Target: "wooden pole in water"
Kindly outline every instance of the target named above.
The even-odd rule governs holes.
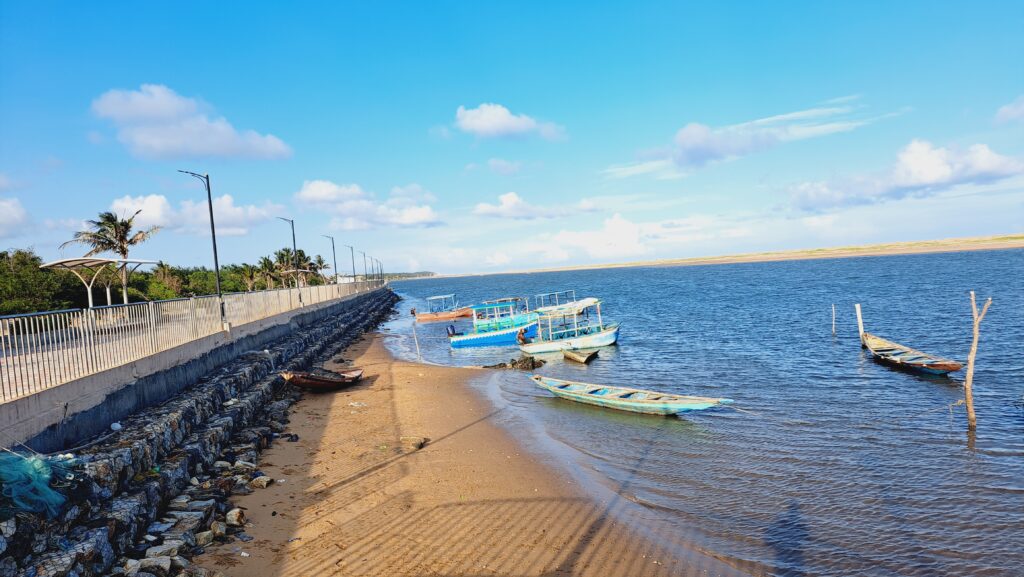
[[[422,362],[422,357],[420,351],[420,347],[419,347],[417,334],[415,320],[412,326],[413,330],[414,340],[417,352],[417,356],[420,362]]]
[[[972,385],[975,361],[980,333],[980,325],[992,302],[991,297],[987,300],[979,316],[974,291],[970,291],[970,297],[972,309],[973,325],[973,339],[972,344],[968,358],[968,366],[964,386],[968,420],[968,431],[973,433],[976,429],[976,415],[974,411]]]
[[[864,331],[860,304],[856,302],[855,307],[859,334],[862,346],[863,346]]]
[[[832,307],[832,334],[835,335],[836,333],[835,323],[836,319],[836,312],[835,305],[833,302]]]

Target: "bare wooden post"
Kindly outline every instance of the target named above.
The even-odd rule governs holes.
[[[417,356],[419,361],[422,362],[422,357],[420,351],[420,347],[419,347],[417,334],[415,320],[412,326],[415,345],[416,346]]]
[[[861,307],[859,303],[855,304],[859,335],[863,347],[863,341],[864,333],[862,317],[861,311]]]
[[[835,323],[836,319],[835,305],[833,302],[832,307],[832,334],[835,335],[836,333]]]
[[[973,323],[973,340],[968,359],[967,371],[964,386],[968,420],[968,431],[973,433],[976,429],[976,415],[974,410],[973,401],[972,384],[975,361],[980,333],[980,325],[992,302],[992,298],[988,298],[979,316],[974,291],[970,291],[970,297],[972,309]]]

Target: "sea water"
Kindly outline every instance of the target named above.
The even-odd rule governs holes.
[[[506,410],[501,422],[533,446],[559,447],[566,466],[581,471],[648,511],[651,519],[670,524],[700,547],[755,572],[778,575],[1024,575],[1024,331],[1024,250],[935,254],[696,266],[650,267],[429,279],[393,283],[402,300],[400,316],[389,323],[391,350],[403,358],[417,358],[408,308],[423,308],[427,295],[456,293],[462,304],[569,289],[601,299],[604,319],[622,323],[620,341],[586,367],[549,355],[540,375],[736,400],[734,406],[665,419],[586,406],[555,398],[532,384],[524,372],[494,371],[474,384]],[[965,361],[971,344],[970,289],[994,302],[982,325],[973,386],[979,430],[969,438],[962,400],[964,370],[947,377],[922,376],[878,364],[859,345],[853,303],[861,303],[867,331],[939,355]],[[415,326],[423,360],[448,365],[484,365],[506,361],[519,354],[515,348],[449,349],[445,322]],[[455,323],[460,331],[470,327],[466,319]]]

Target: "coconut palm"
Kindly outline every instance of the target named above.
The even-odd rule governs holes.
[[[308,268],[315,273],[320,275],[326,282],[328,278],[324,273],[324,271],[330,269],[331,267],[321,255],[316,255],[312,260]]]
[[[87,257],[106,252],[114,253],[127,260],[131,248],[147,240],[161,228],[157,226],[144,230],[133,231],[134,220],[142,210],[138,210],[130,217],[125,219],[112,212],[101,212],[97,220],[86,221],[90,229],[76,232],[73,239],[61,244],[61,249],[72,244],[83,244],[92,248],[83,257]],[[124,303],[128,304],[127,289],[129,274],[127,266],[122,265],[119,272],[123,291]]]
[[[274,281],[276,273],[276,267],[274,261],[270,258],[265,256],[260,258],[258,265],[259,272],[260,272],[268,289],[274,289]]]
[[[242,264],[239,269],[241,279],[245,285],[248,292],[252,292],[260,276],[260,270],[255,266],[248,264]]]

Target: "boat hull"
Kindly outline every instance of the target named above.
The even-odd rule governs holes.
[[[338,373],[339,377],[328,377],[302,372],[281,372],[282,376],[288,383],[303,389],[314,392],[328,392],[337,390],[358,382],[363,377],[363,370],[359,370],[349,371]]]
[[[526,329],[526,337],[531,338],[537,335],[537,321],[528,324],[491,331],[450,336],[450,344],[452,348],[483,347],[511,346],[517,344],[517,333],[522,329]]]
[[[557,340],[528,343],[520,345],[521,351],[528,354],[550,353],[568,350],[588,349],[611,345],[617,342],[619,331],[619,326],[615,325],[597,333]]]
[[[421,323],[442,321],[447,320],[453,320],[459,318],[472,316],[472,310],[468,307],[464,307],[455,310],[430,313],[417,313],[416,317],[416,321]]]
[[[598,356],[598,350],[587,351],[581,350],[579,351],[567,349],[563,349],[562,352],[565,359],[582,364],[586,364]]]
[[[862,337],[862,344],[872,355],[874,359],[882,363],[902,369],[933,375],[944,375],[962,369],[963,365],[956,361],[928,354],[885,339],[869,333],[864,333]]]
[[[732,399],[663,394],[653,391],[567,381],[534,375],[530,378],[534,383],[561,398],[591,405],[618,410],[645,414],[664,415],[672,415],[692,411],[703,410],[718,406],[732,403]]]

